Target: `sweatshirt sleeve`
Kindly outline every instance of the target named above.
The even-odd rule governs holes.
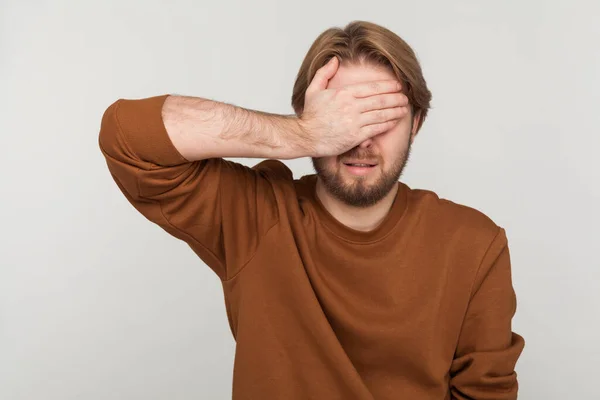
[[[173,236],[186,242],[193,250],[223,281],[236,274],[252,257],[262,236],[278,221],[277,209],[273,187],[274,179],[266,169],[250,168],[237,163],[218,158],[191,162],[186,160],[173,145],[167,133],[162,118],[162,106],[168,95],[163,95],[144,99],[130,100],[121,99],[110,105],[103,115],[99,135],[99,144],[112,177],[129,202],[144,216]]]
[[[450,378],[452,400],[517,400],[518,385],[515,365],[524,347],[524,339],[512,331],[511,322],[516,310],[516,296],[512,285],[510,255],[504,229],[500,228],[498,233],[485,254],[475,279],[472,294],[459,339],[455,357],[451,365]]]

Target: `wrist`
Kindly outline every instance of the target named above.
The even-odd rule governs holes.
[[[271,133],[270,136],[274,138],[275,144],[270,151],[269,158],[280,159],[294,159],[306,157],[312,157],[315,152],[313,148],[310,131],[300,119],[294,115],[271,115],[269,118],[270,123],[268,125]]]
[[[315,149],[316,145],[312,131],[302,119],[292,115],[290,118],[290,124],[291,142],[292,140],[291,147],[293,148],[296,155],[294,158],[309,157],[315,157],[316,150]]]

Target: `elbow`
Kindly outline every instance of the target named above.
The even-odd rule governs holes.
[[[101,119],[100,128],[98,136],[98,143],[101,150],[104,155],[114,158],[119,158],[118,155],[123,153],[122,145],[122,141],[120,138],[119,125],[117,120],[116,111],[120,100],[117,100],[110,105],[104,112]]]

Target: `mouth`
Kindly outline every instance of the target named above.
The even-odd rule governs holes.
[[[373,167],[377,164],[359,163],[343,163],[348,166],[361,167]]]
[[[374,163],[360,162],[343,162],[347,170],[354,175],[363,175],[367,174],[373,170],[378,165]]]

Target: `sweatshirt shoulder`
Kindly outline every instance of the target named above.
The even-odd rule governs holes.
[[[293,173],[289,167],[285,164],[279,160],[273,159],[267,159],[258,163],[251,168],[262,175],[276,181],[292,183],[294,178],[293,177]]]
[[[434,226],[444,231],[461,232],[470,237],[478,237],[485,240],[485,238],[493,239],[502,229],[492,218],[481,210],[469,205],[459,203],[449,199],[441,197],[432,190],[411,188],[409,191],[409,202],[416,213]]]

